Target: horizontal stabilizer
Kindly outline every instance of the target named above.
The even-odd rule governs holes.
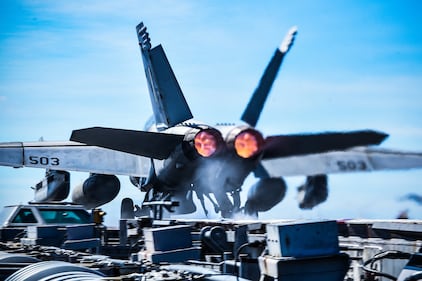
[[[184,136],[180,135],[161,133],[129,130],[108,128],[95,127],[73,131],[70,140],[101,147],[124,152],[156,159],[166,159],[178,144],[182,143]]]
[[[358,146],[377,145],[381,143],[388,135],[383,133],[369,130],[363,130],[365,131],[342,132],[330,132],[313,134],[284,135],[267,137],[265,141],[264,152],[263,158],[265,159],[291,156],[309,154],[331,151],[342,150]]]
[[[67,171],[75,171],[114,175],[123,175],[145,177],[149,175],[150,165],[150,159],[145,157],[94,146],[90,146],[76,142],[68,141],[50,142],[43,141],[39,142],[22,142],[0,143],[0,166],[19,167],[27,167]]]
[[[396,150],[383,149],[375,147],[358,147],[342,151],[334,151],[330,152],[297,156],[278,158],[263,160],[261,164],[271,177],[311,175],[344,173],[369,172],[387,170],[402,170],[422,168],[422,153]]]

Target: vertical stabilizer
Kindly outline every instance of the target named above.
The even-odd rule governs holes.
[[[283,59],[286,53],[288,52],[292,45],[297,31],[297,27],[292,27],[287,34],[279,48],[275,52],[263,74],[263,75],[244,112],[241,117],[241,120],[245,122],[254,127],[255,127],[259,118],[267,98],[280,67]]]
[[[187,120],[193,118],[192,114],[186,101],[172,69],[168,61],[164,51],[161,45],[151,48],[150,38],[142,21],[136,28],[144,65],[145,72],[148,84],[152,106],[157,127],[160,130],[170,127]]]

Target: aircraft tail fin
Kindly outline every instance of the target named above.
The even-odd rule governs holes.
[[[156,123],[158,130],[170,127],[187,120],[193,118],[192,114],[186,101],[172,69],[161,45],[151,48],[150,38],[142,21],[136,28],[144,65],[145,72],[148,84],[152,106]]]
[[[266,69],[246,108],[241,117],[241,120],[245,122],[254,127],[256,126],[257,122],[262,111],[264,105],[274,81],[276,77],[284,57],[291,47],[293,43],[297,31],[297,27],[292,27],[289,31],[281,44],[279,48],[277,48]]]

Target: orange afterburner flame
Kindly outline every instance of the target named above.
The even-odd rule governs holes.
[[[217,141],[216,137],[212,134],[206,131],[202,131],[197,134],[196,135],[194,139],[194,146],[199,155],[203,156],[204,157],[209,157],[213,155],[216,152],[217,148]]]
[[[249,158],[253,156],[259,151],[260,147],[260,140],[259,136],[255,133],[248,131],[244,131],[237,135],[234,142],[234,145],[236,152],[240,157],[245,158]]]

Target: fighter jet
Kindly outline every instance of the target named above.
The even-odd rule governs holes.
[[[143,204],[145,206],[152,202],[167,200],[180,201],[180,206],[175,208],[176,213],[181,214],[196,212],[193,195],[197,196],[205,212],[208,213],[205,200],[209,200],[216,211],[223,217],[231,217],[237,213],[256,215],[272,208],[284,198],[286,185],[282,177],[292,175],[306,175],[308,180],[299,189],[301,208],[310,208],[324,201],[328,195],[326,174],[406,168],[422,167],[422,154],[381,150],[370,147],[379,144],[388,136],[384,133],[366,129],[360,131],[266,136],[256,128],[261,112],[283,60],[293,44],[297,31],[295,27],[291,28],[279,47],[275,51],[241,117],[240,125],[226,124],[209,125],[194,119],[162,46],[153,47],[146,28],[141,22],[136,29],[153,111],[153,116],[142,131],[97,127],[74,130],[69,142],[49,143],[10,143],[0,144],[0,165],[38,167],[54,170],[73,170],[91,172],[89,179],[74,191],[73,199],[91,208],[112,200],[116,191],[102,197],[105,183],[109,183],[107,190],[119,191],[120,185],[110,175],[129,175],[133,184],[146,193]],[[245,180],[252,172],[258,180],[249,190],[247,201],[242,205],[240,194]],[[43,194],[54,194],[45,183]],[[43,195],[40,200],[55,198]]]

